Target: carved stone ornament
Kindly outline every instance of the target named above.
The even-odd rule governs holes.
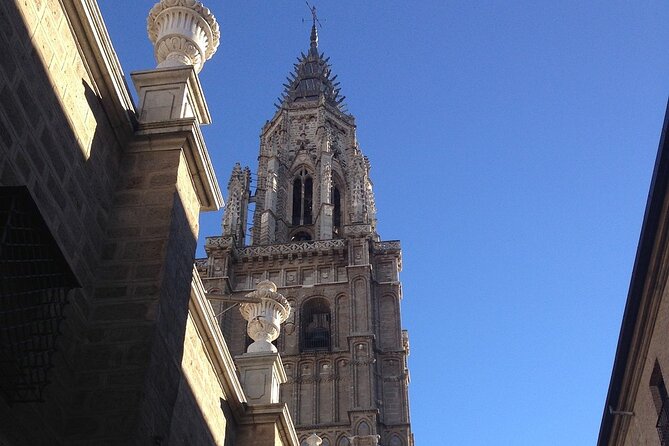
[[[196,72],[200,72],[205,61],[211,58],[219,45],[220,35],[219,25],[210,10],[195,0],[162,0],[151,9],[147,21],[147,29],[149,37],[154,45],[154,52],[159,68],[193,65]]]
[[[271,342],[279,337],[280,329],[280,325],[287,320],[291,311],[290,303],[281,294],[277,292],[277,286],[268,280],[257,283],[256,290],[246,295],[246,297],[260,299],[259,303],[244,303],[240,305],[240,311],[242,315],[247,321],[247,333],[254,341],[247,349],[247,353],[273,352],[276,353],[277,349]]]
[[[321,438],[313,432],[306,440],[307,445],[310,446],[320,446],[323,442]]]

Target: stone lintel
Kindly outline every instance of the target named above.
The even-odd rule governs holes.
[[[276,403],[274,404],[266,404],[250,405],[246,407],[245,416],[239,421],[239,431],[237,437],[237,443],[251,446],[279,445],[286,446],[299,446],[299,440],[291,417],[286,403]]]
[[[202,211],[218,210],[223,204],[223,199],[207,149],[198,123],[195,118],[187,118],[158,122],[149,122],[140,123],[135,134],[135,139],[129,146],[129,151],[144,151],[183,150],[187,162],[193,185],[197,194]]]
[[[253,405],[274,404],[279,402],[279,386],[287,381],[287,377],[279,353],[263,352],[261,353],[245,353],[234,358],[240,373],[240,380],[246,396],[249,405]]]
[[[132,72],[131,77],[137,90],[140,102],[138,114],[140,123],[166,121],[184,118],[195,118],[200,125],[206,125],[211,123],[211,118],[197,74],[192,66],[161,68],[150,70]]]

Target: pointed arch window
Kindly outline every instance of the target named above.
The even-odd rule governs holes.
[[[312,223],[313,184],[313,181],[306,168],[301,168],[296,175],[293,181],[293,187],[292,226],[308,225]]]
[[[301,351],[323,350],[328,351],[330,347],[331,332],[330,328],[331,324],[331,315],[329,306],[326,300],[321,298],[315,298],[307,301],[303,306],[301,313]]]

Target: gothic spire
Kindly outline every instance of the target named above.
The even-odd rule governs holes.
[[[318,37],[317,26],[318,20],[316,12],[316,6],[311,7],[307,1],[307,4],[311,10],[312,18],[312,26],[310,40],[310,54],[318,54]]]
[[[324,54],[318,52],[318,34],[317,27],[320,23],[316,15],[316,8],[309,5],[312,15],[312,24],[310,38],[310,47],[307,54],[302,53],[298,58],[294,71],[287,78],[282,96],[278,98],[277,107],[290,106],[296,103],[311,102],[318,102],[322,99],[326,103],[343,113],[346,113],[343,102],[345,97],[340,94],[339,82],[336,82],[336,75],[332,76],[329,60]]]

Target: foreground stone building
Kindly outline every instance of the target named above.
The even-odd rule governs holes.
[[[669,214],[669,108],[665,119],[633,271],[609,388],[600,429],[598,446],[650,446],[669,445],[669,394],[666,387],[669,382],[669,305],[668,288],[669,246],[667,245]]]
[[[135,106],[95,0],[0,1],[0,445],[376,445],[413,445],[408,416],[407,335],[401,330],[399,314],[401,256],[399,242],[378,240],[368,161],[357,148],[354,119],[342,111],[340,96],[326,59],[318,53],[315,27],[309,54],[302,57],[277,114],[262,132],[258,187],[251,196],[249,171],[236,167],[230,182],[223,236],[207,239],[208,258],[193,265],[201,211],[217,210],[224,203],[200,128],[211,122],[198,74],[218,45],[219,29],[213,14],[196,0],[161,0],[148,15],[149,36],[154,45],[158,68],[130,74],[140,99]],[[251,242],[247,247],[245,229],[249,202],[256,203]]]
[[[0,445],[299,445],[287,406],[274,395],[261,401],[247,399],[257,382],[242,383],[193,265],[200,211],[217,210],[223,202],[200,128],[211,120],[197,74],[218,45],[219,27],[210,11],[194,0],[164,0],[154,7],[149,18],[149,34],[155,45],[159,68],[131,74],[141,101],[135,108],[95,0],[8,1],[0,2]],[[268,303],[261,297],[248,304],[258,306]]]
[[[377,233],[375,204],[370,175],[370,164],[357,143],[355,119],[345,112],[339,86],[323,53],[319,52],[317,29],[314,20],[308,53],[301,54],[274,115],[261,131],[256,188],[252,191],[250,169],[235,165],[228,186],[228,200],[223,219],[223,235],[206,238],[207,258],[196,263],[211,298],[216,300],[223,330],[233,355],[244,352],[250,340],[245,336],[246,321],[231,307],[264,280],[273,281],[294,309],[276,343],[282,359],[287,380],[281,387],[281,401],[287,402],[300,438],[315,431],[327,446],[370,445],[410,446],[413,442],[409,421],[407,357],[409,353],[407,332],[401,329],[400,314],[401,287],[399,276],[402,265],[400,241],[382,241]],[[251,219],[248,206],[255,206]]]

